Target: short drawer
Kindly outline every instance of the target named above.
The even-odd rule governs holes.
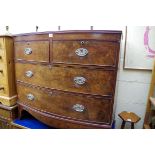
[[[37,61],[40,62],[49,62],[49,41],[23,41],[19,42],[15,42],[14,49],[15,47],[15,58],[19,60]]]
[[[52,55],[51,53],[52,58],[51,58],[54,63],[59,63],[74,64],[89,65],[93,65],[106,66],[115,67],[117,62],[116,63],[118,53],[119,51],[119,43],[100,41],[95,41],[81,40],[79,41],[53,41],[53,46],[49,46],[51,47]]]
[[[3,55],[1,48],[0,50],[0,64],[7,62],[4,60],[4,53]]]
[[[63,67],[42,65],[32,64],[26,64],[16,63],[16,79],[20,81],[22,81],[36,85],[38,85],[44,87],[52,88],[60,90],[75,92],[87,94],[101,95],[106,96],[112,96],[114,91],[115,81],[115,72],[111,70],[95,69],[81,68]]]
[[[85,95],[81,95],[72,93],[68,93],[59,91],[49,91],[46,89],[42,89],[31,87],[25,86],[21,84],[17,84],[18,96],[18,102],[21,103],[25,104],[31,107],[36,109],[36,110],[51,114],[58,115],[56,116],[66,117],[74,119],[78,119],[88,121],[104,123],[110,123],[112,112],[112,103],[111,99],[107,99],[100,97],[94,97]]]
[[[44,41],[42,40],[46,41],[44,40],[49,40],[49,34],[47,33],[46,35],[45,33],[43,34],[35,33],[37,34],[32,33],[28,33],[26,34],[19,34],[14,36],[14,40],[15,42],[18,41]]]
[[[5,77],[1,75],[1,72],[0,75],[0,99],[2,94],[2,96],[8,93],[7,80],[6,78],[5,80]]]
[[[5,64],[1,63],[0,64],[0,96],[8,93],[8,84],[7,86],[8,82],[7,84],[8,78]]]
[[[3,63],[4,61],[4,47],[1,41],[2,39],[0,37],[0,63]]]

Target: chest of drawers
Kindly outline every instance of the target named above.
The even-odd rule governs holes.
[[[28,34],[21,34],[14,36],[15,67],[16,71],[16,81],[18,96],[18,101],[20,118],[24,109],[27,111],[39,120],[48,125],[58,128],[111,128],[113,120],[113,106],[114,100],[117,71],[119,52],[121,33],[120,31],[98,31],[92,30],[90,31],[64,31],[40,33]]]
[[[18,116],[18,108],[17,104],[13,106],[8,106],[1,104],[0,105],[0,129],[10,129],[15,128],[12,124],[13,120],[17,118]]]
[[[5,105],[8,106],[12,106],[17,103],[16,102],[17,97],[15,83],[14,67],[14,63],[13,60],[14,59],[13,52],[13,38],[9,36],[0,36],[0,102]]]

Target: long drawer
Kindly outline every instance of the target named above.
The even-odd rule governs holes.
[[[62,63],[73,64],[90,65],[94,65],[105,66],[116,67],[116,63],[119,44],[118,43],[101,41],[89,40],[82,40],[78,41],[54,41],[52,42],[50,47],[52,52],[51,56],[53,57],[51,58],[54,63]],[[52,45],[53,43],[53,47]]]
[[[26,86],[18,83],[17,85],[18,95],[18,102],[29,106],[36,109],[36,110],[51,114],[53,114],[57,116],[65,117],[79,120],[103,123],[110,123],[112,112],[112,101],[111,99],[107,99],[100,97],[94,97],[86,95],[81,95],[73,93],[68,93],[60,91],[50,91],[46,89],[35,87],[37,88],[30,86]]]
[[[49,62],[49,41],[19,41],[21,42],[16,42],[14,43],[15,53],[15,58],[19,60],[37,61],[42,62]]]
[[[80,68],[65,67],[49,66],[34,64],[28,64],[16,63],[16,79],[20,81],[22,81],[36,85],[43,87],[53,88],[55,89],[74,92],[88,94],[94,94],[106,96],[112,96],[114,92],[115,76],[115,72],[111,70],[96,69]]]
[[[120,41],[121,35],[120,31],[117,31],[113,32],[115,31],[111,32],[113,31],[110,32],[104,31],[104,33],[100,31],[95,31],[96,30],[92,31],[85,31],[81,32],[83,31],[79,32],[81,31],[72,32],[74,31],[70,32],[72,31],[68,32],[55,32],[53,35],[53,40],[77,40],[81,39],[86,40],[91,40],[93,39],[98,40],[113,41]]]

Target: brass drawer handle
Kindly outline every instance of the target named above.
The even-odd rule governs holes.
[[[0,86],[0,90],[5,90],[3,89],[5,88]]]
[[[86,83],[86,78],[82,77],[74,77],[74,82],[79,85],[82,85]]]
[[[75,51],[76,55],[77,55],[81,57],[87,56],[86,55],[90,52],[85,48],[79,48]]]
[[[72,109],[76,111],[77,112],[82,112],[86,109],[85,108],[83,105],[79,104],[74,104],[76,105],[73,105]]]
[[[27,71],[26,70],[25,75],[30,78],[33,76],[33,72],[31,71]]]
[[[24,51],[25,55],[30,55],[32,53],[32,49],[30,48],[25,48]]]
[[[33,94],[27,94],[27,99],[31,101],[33,101],[35,98]]]

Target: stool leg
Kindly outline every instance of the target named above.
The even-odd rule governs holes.
[[[134,123],[131,123],[131,129],[134,129]]]
[[[121,129],[124,129],[125,125],[126,122],[124,121],[122,121]]]

